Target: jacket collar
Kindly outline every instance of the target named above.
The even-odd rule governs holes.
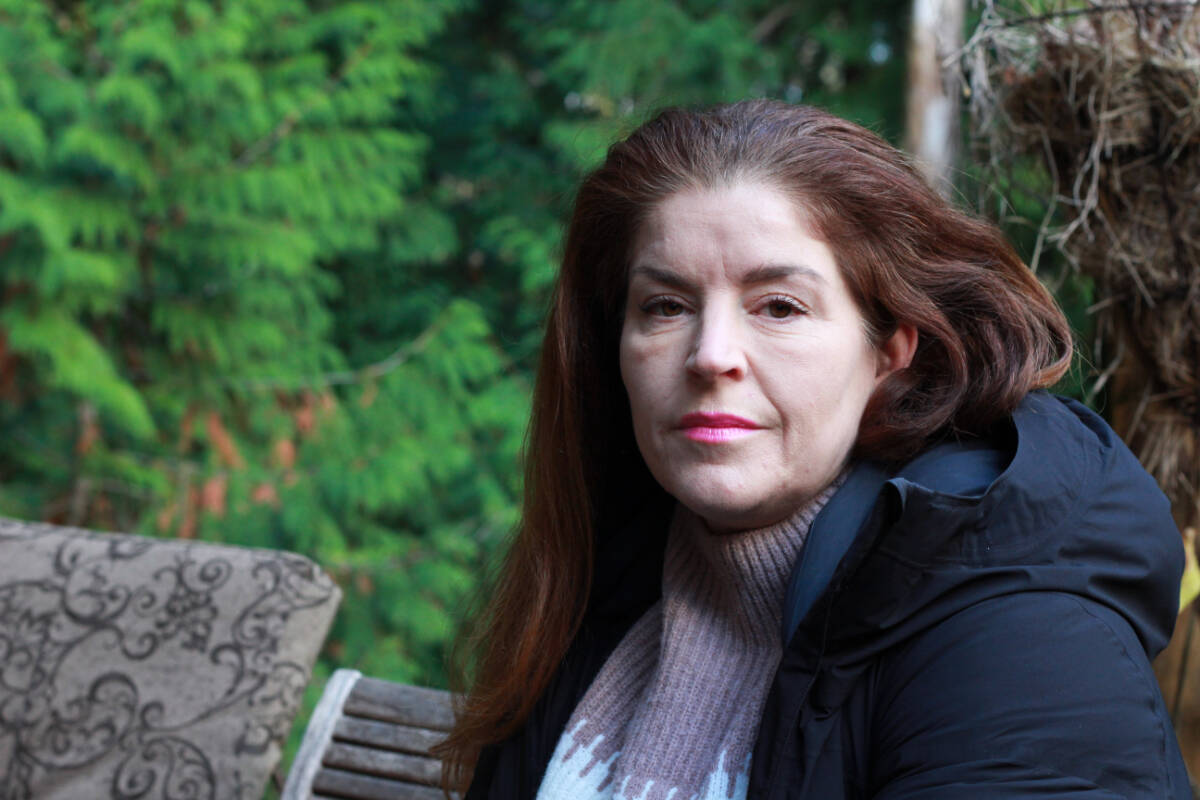
[[[784,641],[793,645],[827,643],[865,656],[988,596],[1020,590],[1067,591],[1107,604],[1125,615],[1151,655],[1165,644],[1174,621],[1182,551],[1179,536],[1161,492],[1107,425],[1079,403],[1038,392],[1028,395],[1011,418],[985,439],[946,443],[930,449],[896,471],[871,463],[859,464],[815,522],[804,553],[793,572],[784,608]]]

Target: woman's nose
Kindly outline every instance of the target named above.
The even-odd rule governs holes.
[[[687,369],[698,376],[709,380],[721,376],[740,378],[745,374],[746,365],[745,354],[741,340],[741,331],[735,314],[723,312],[705,310],[698,315],[694,339],[686,364]]]

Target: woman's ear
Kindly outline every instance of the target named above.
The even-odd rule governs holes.
[[[918,331],[914,326],[908,323],[899,323],[892,335],[885,340],[878,349],[878,361],[876,377],[877,384],[895,371],[909,366],[915,353],[918,340]]]

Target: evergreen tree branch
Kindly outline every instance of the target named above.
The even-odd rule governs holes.
[[[264,155],[295,130],[296,126],[315,105],[317,101],[313,99],[302,109],[288,113],[269,134],[247,146],[235,161],[235,167],[244,168],[252,164]],[[329,95],[352,69],[364,59],[372,48],[372,42],[366,41],[359,46],[334,74],[325,81],[321,88],[321,95]]]
[[[798,8],[795,3],[787,3],[776,7],[762,18],[753,28],[750,37],[755,43],[761,43],[774,33]]]
[[[397,368],[424,350],[445,325],[448,318],[442,317],[414,339],[398,348],[386,358],[356,369],[292,378],[238,380],[230,382],[233,387],[257,392],[268,391],[293,391],[305,388],[326,388],[330,386],[356,384],[378,378]]]

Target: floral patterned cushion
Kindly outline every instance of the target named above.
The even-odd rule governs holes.
[[[309,560],[290,553],[101,533],[0,518],[0,800],[175,800],[258,800],[278,760],[316,657],[341,598],[337,586]]]

